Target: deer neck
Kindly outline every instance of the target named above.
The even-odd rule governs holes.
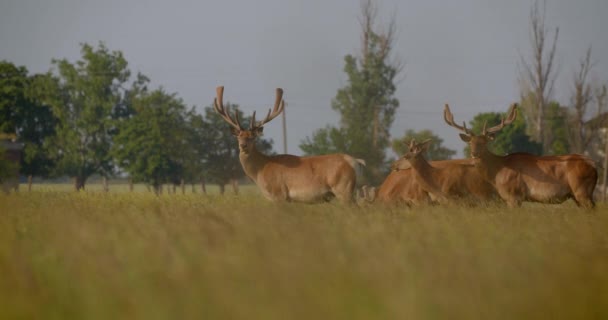
[[[417,157],[409,161],[412,167],[422,186],[427,189],[433,190],[437,189],[438,169],[433,167],[424,159],[420,157]]]
[[[257,176],[260,171],[268,161],[268,156],[258,151],[254,146],[249,153],[240,152],[239,156],[241,164],[247,176],[256,182],[257,182]]]
[[[500,169],[503,165],[504,157],[494,154],[487,149],[480,157],[479,161],[478,166],[483,177],[488,181],[494,183],[497,174]]]

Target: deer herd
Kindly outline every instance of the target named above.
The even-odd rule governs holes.
[[[538,156],[526,153],[515,153],[503,156],[494,154],[486,147],[494,138],[495,134],[517,119],[517,104],[511,106],[506,117],[498,125],[488,128],[486,122],[480,135],[474,134],[463,121],[462,127],[456,123],[447,103],[444,110],[444,120],[450,126],[459,130],[461,139],[470,146],[471,159],[428,161],[423,157],[431,141],[417,142],[412,140],[409,144],[407,153],[392,164],[391,172],[377,189],[364,186],[360,191],[363,201],[394,205],[402,204],[412,206],[436,203],[465,203],[473,205],[501,199],[510,207],[519,207],[523,201],[546,203],[560,203],[572,198],[578,206],[591,209],[595,206],[593,195],[598,177],[595,163],[588,157],[576,154],[556,156]],[[366,162],[346,154],[334,154],[304,157],[285,154],[281,155],[266,155],[256,150],[255,139],[262,134],[264,125],[279,115],[284,110],[283,89],[277,88],[274,106],[262,121],[256,122],[254,111],[248,128],[242,127],[237,112],[231,115],[230,110],[223,105],[223,89],[221,85],[216,91],[215,110],[232,128],[232,132],[238,142],[240,162],[246,175],[253,180],[267,199],[274,201],[292,201],[308,203],[325,202],[335,198],[344,203],[354,203],[357,172]]]

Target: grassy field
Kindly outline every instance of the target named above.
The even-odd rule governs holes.
[[[130,193],[112,186],[110,194],[97,191],[70,192],[70,187],[36,186],[33,191],[0,196],[0,319],[608,319],[608,207],[602,204],[593,212],[580,211],[571,202],[555,206],[528,205],[516,210],[493,206],[471,209],[463,206],[414,208],[348,207],[335,204],[317,205],[273,204],[261,198],[254,187],[244,187],[240,195],[167,194],[157,197],[147,192]]]

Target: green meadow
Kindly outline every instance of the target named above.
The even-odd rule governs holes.
[[[498,204],[474,208],[457,206],[433,206],[410,209],[373,206],[344,206],[339,204],[307,205],[269,202],[261,197],[254,186],[242,187],[238,197],[230,189],[221,197],[213,187],[208,194],[186,192],[156,196],[139,186],[131,193],[126,186],[111,186],[107,194],[93,186],[76,194],[68,185],[35,185],[32,191],[0,196],[0,319],[608,319],[608,206],[601,204],[592,213],[579,209],[571,201],[560,205],[525,205],[519,209],[508,209]]]

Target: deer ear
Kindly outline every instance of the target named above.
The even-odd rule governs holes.
[[[230,130],[231,130],[231,134],[234,136],[238,136],[240,132],[241,131],[235,128],[231,127]]]
[[[462,133],[460,134],[459,135],[462,141],[463,140],[465,142],[470,142],[471,138],[469,135],[463,134]]]

